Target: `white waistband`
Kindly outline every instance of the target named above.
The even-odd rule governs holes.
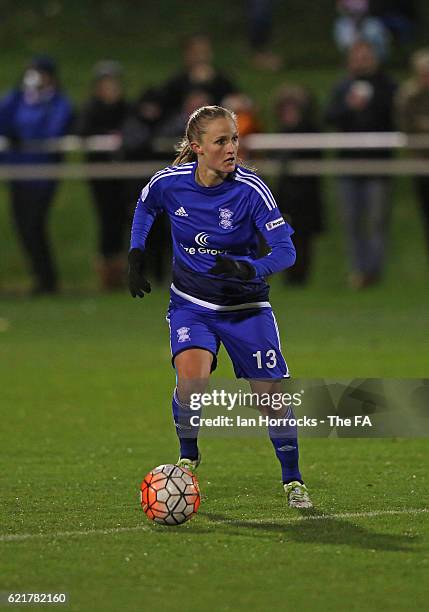
[[[235,305],[220,305],[211,303],[200,299],[185,293],[175,287],[173,283],[171,285],[171,289],[174,293],[187,300],[198,305],[212,310],[221,311],[235,311],[256,308],[268,308],[272,305],[267,301],[256,302],[239,304]]]

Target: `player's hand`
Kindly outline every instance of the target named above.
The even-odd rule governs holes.
[[[129,252],[128,257],[129,266],[128,275],[128,285],[132,297],[137,297],[143,298],[145,293],[151,293],[151,285],[145,278],[143,275],[143,267],[144,257],[143,252],[135,248]]]
[[[246,281],[255,278],[256,274],[255,268],[249,263],[245,261],[236,260],[227,256],[217,255],[215,264],[209,271],[209,273],[216,275],[235,278]]]

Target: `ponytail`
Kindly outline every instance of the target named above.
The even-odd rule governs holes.
[[[188,138],[185,137],[181,142],[177,145],[176,150],[178,154],[174,161],[173,161],[172,165],[175,166],[189,162],[197,161],[197,155],[192,149],[189,142]]]

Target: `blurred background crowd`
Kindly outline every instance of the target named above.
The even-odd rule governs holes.
[[[210,32],[199,31],[185,38],[181,45],[181,68],[153,86],[143,86],[137,96],[128,95],[126,84],[126,64],[111,56],[96,62],[91,73],[79,75],[87,84],[87,97],[71,102],[66,81],[60,78],[60,63],[49,48],[30,57],[13,85],[0,96],[0,134],[8,144],[0,153],[2,165],[46,165],[63,163],[64,155],[57,151],[37,150],[35,143],[72,134],[85,138],[98,135],[115,135],[117,144],[110,150],[85,152],[87,162],[162,161],[172,159],[175,151],[162,151],[157,144],[163,139],[180,140],[189,116],[197,107],[217,103],[236,112],[242,145],[240,155],[244,160],[255,161],[245,146],[246,135],[270,131],[286,134],[333,132],[384,132],[401,131],[412,134],[429,134],[429,48],[417,46],[418,4],[410,1],[337,0],[330,42],[337,47],[343,73],[327,85],[324,96],[288,75],[287,59],[273,49],[272,39],[277,3],[273,0],[249,0],[243,4],[248,24],[248,53],[251,73],[257,84],[260,74],[271,73],[273,86],[266,94],[271,116],[270,126],[248,87],[234,79],[228,63],[217,61]],[[335,178],[335,196],[341,217],[349,273],[348,282],[353,289],[367,288],[382,280],[392,211],[392,177],[373,174],[368,176],[342,175]],[[304,285],[309,281],[313,265],[315,241],[327,226],[323,191],[320,176],[296,176],[287,172],[290,159],[317,159],[327,155],[317,149],[278,150],[271,155],[281,163],[281,171],[269,182],[280,209],[295,230],[294,240],[298,255],[296,265],[284,274],[288,285]],[[98,229],[94,264],[101,289],[108,291],[124,287],[130,223],[137,198],[149,175],[136,179],[122,178],[113,171],[111,177],[89,179],[89,189]],[[61,285],[48,229],[49,213],[57,193],[58,179],[41,177],[8,179],[12,223],[33,280],[32,295],[57,292]],[[151,231],[146,260],[149,277],[161,283],[168,280],[171,255],[168,220],[161,215]],[[413,177],[429,254],[429,175],[421,174]],[[348,148],[334,152],[339,159],[390,159],[393,154],[391,149],[358,150]],[[391,70],[389,66],[396,46],[405,49],[409,66]],[[423,149],[415,155],[427,158]]]

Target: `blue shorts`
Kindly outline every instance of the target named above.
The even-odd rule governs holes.
[[[212,371],[216,368],[218,351],[222,342],[231,359],[236,377],[248,379],[280,379],[289,377],[288,367],[282,354],[278,329],[274,314],[271,307],[266,307],[248,310],[224,311],[209,310],[177,296],[170,303],[167,318],[170,328],[170,339],[173,367],[175,357],[180,353],[190,348],[201,348],[213,353]]]

